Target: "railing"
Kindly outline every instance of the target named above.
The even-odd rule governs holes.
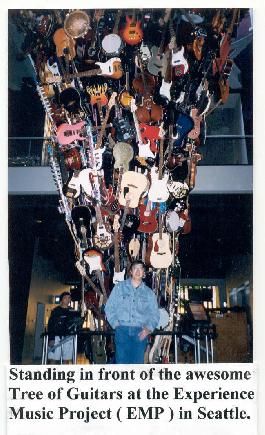
[[[253,135],[207,135],[205,145],[198,147],[198,152],[202,155],[202,159],[199,163],[200,166],[207,166],[211,165],[215,166],[224,165],[253,165]],[[39,137],[9,137],[8,164],[10,167],[21,166],[29,167],[36,166],[48,166],[47,152],[43,144],[49,138]]]

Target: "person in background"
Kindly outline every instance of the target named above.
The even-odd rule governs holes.
[[[145,266],[143,262],[136,260],[131,264],[130,271],[130,278],[115,285],[109,297],[105,307],[105,311],[108,322],[115,331],[116,364],[140,364],[144,363],[144,354],[147,343],[147,338],[157,325],[159,321],[159,311],[156,297],[153,291],[142,281],[145,273]]]
[[[60,305],[53,309],[50,317],[48,323],[48,334],[49,338],[48,345],[50,349],[48,353],[48,359],[51,364],[59,363],[62,357],[62,363],[68,363],[73,357],[73,336],[67,336],[67,323],[72,317],[72,310],[70,306],[71,298],[71,294],[68,292],[63,292],[60,296]],[[58,345],[62,339],[63,341],[63,346]],[[51,347],[56,346],[54,350]]]

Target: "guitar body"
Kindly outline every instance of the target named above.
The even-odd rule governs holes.
[[[185,75],[188,71],[189,69],[189,65],[187,61],[184,56],[184,47],[182,47],[179,51],[173,50],[172,51],[172,58],[171,62],[172,66],[174,69],[175,76],[178,77]]]
[[[103,76],[110,77],[114,79],[120,79],[123,75],[123,71],[122,66],[121,59],[117,57],[113,57],[106,62],[97,62],[94,64],[100,67],[101,72],[97,74]]]
[[[56,53],[58,57],[64,56],[65,54],[65,49],[68,49],[69,51],[70,58],[73,59],[76,55],[75,47],[75,43],[74,39],[68,37],[68,36],[63,28],[58,28],[55,32],[53,36],[53,40],[55,45],[56,45]]]
[[[192,118],[194,122],[194,128],[188,133],[188,137],[193,140],[199,137],[200,133],[200,124],[202,120],[202,117],[199,113],[198,109],[194,108],[192,109],[191,110],[190,115]]]
[[[86,195],[90,197],[91,195],[92,197],[92,187],[90,179],[91,181],[91,176],[93,173],[92,169],[88,168],[84,168],[86,169],[81,170],[78,177],[79,178],[79,182],[83,189]]]
[[[143,123],[141,123],[139,124],[141,135],[143,142],[150,142],[150,148],[152,153],[156,153],[158,150],[156,141],[159,139],[159,135],[160,127],[158,126],[154,126]]]
[[[129,243],[128,250],[129,254],[131,258],[131,259],[135,260],[138,256],[140,251],[140,247],[141,247],[139,240],[137,238],[133,238]]]
[[[117,143],[116,143],[113,149],[113,156],[115,160],[114,167],[116,169],[120,169],[118,168],[123,167],[124,171],[128,171],[129,169],[129,164],[132,159],[134,154],[133,149],[131,145],[125,142],[119,142]]]
[[[92,86],[88,86],[86,87],[86,91],[90,97],[90,103],[93,105],[99,105],[102,107],[106,106],[108,103],[108,99],[106,93],[107,93],[108,87],[107,83],[103,83],[105,84],[95,84]]]
[[[148,62],[147,68],[150,74],[157,76],[162,72],[163,66],[163,56],[159,54],[159,47],[155,46],[154,45],[151,49],[151,57]]]
[[[67,197],[77,199],[80,195],[81,192],[81,188],[79,176],[79,174],[81,173],[77,172],[67,178],[69,179],[67,181],[64,185],[63,188],[63,194]]]
[[[133,46],[138,44],[142,41],[143,37],[143,30],[142,30],[140,21],[136,21],[136,20],[127,16],[126,17],[126,23],[125,27],[121,33],[122,38],[128,45]]]
[[[68,170],[72,169],[73,170],[80,170],[82,165],[81,157],[79,152],[76,147],[71,149],[64,152],[64,159],[65,165]]]
[[[133,98],[133,96],[129,93],[131,92],[124,90],[126,91],[121,92],[121,94],[119,96],[119,101],[122,106],[127,109],[129,109],[131,106],[131,102]]]
[[[75,225],[77,234],[77,236],[81,241],[83,238],[83,229],[81,226],[82,224],[85,228],[86,232],[86,239],[90,239],[92,236],[92,226],[91,226],[94,220],[94,216],[92,211],[89,207],[81,205],[79,206],[75,206],[71,211],[71,217]]]
[[[89,272],[90,274],[95,271],[106,271],[106,268],[103,262],[103,254],[100,252],[94,249],[89,249],[85,251],[84,250],[83,257],[86,263],[89,267]]]
[[[125,273],[126,271],[125,269],[121,270],[123,271],[117,272],[114,271],[113,279],[113,283],[116,284],[119,282],[124,281],[125,277]]]
[[[170,180],[167,185],[168,190],[173,197],[177,199],[181,199],[186,197],[189,193],[189,187],[186,182],[174,181]]]
[[[148,187],[148,181],[145,175],[137,172],[131,171],[126,171],[122,176],[120,193],[119,198],[119,202],[121,206],[126,206],[126,201],[125,197],[126,193],[130,193],[131,199],[129,207],[134,208],[138,207],[139,202],[141,195],[145,192]],[[137,226],[138,228],[139,222]]]
[[[155,233],[152,237],[153,246],[150,258],[150,262],[153,267],[158,269],[163,268],[168,268],[172,262],[172,254],[170,250],[170,243],[169,234],[165,233],[162,233],[162,237],[160,240],[160,235],[159,233]]]
[[[67,145],[71,143],[76,140],[83,140],[84,138],[80,133],[84,127],[85,123],[86,122],[82,121],[76,124],[72,124],[64,123],[60,125],[57,129],[57,139],[60,145]]]
[[[107,360],[106,351],[106,338],[100,335],[92,335],[91,339],[92,353],[92,359],[94,364],[106,364]]]
[[[164,97],[169,101],[171,100],[171,96],[170,89],[171,91],[172,82],[166,82],[163,78],[162,83],[162,84],[159,90],[159,94],[163,97]]]
[[[126,214],[125,220],[123,225],[122,232],[124,236],[124,239],[127,240],[131,238],[137,231],[139,224],[139,219],[136,215],[132,214]]]
[[[99,249],[102,250],[106,250],[110,248],[113,244],[113,238],[112,233],[107,231],[106,226],[102,224],[102,225],[98,223],[96,228],[96,232],[93,238],[94,245]]]
[[[175,119],[175,124],[173,130],[174,137],[173,135],[174,141],[173,146],[176,147],[181,147],[182,145],[183,140],[188,133],[194,128],[194,122],[192,118],[188,115],[183,113],[179,113],[176,120]]]
[[[148,193],[148,199],[153,202],[164,202],[168,200],[169,194],[167,187],[167,184],[169,176],[167,173],[164,174],[162,179],[160,180],[159,181],[157,169],[153,166],[151,169],[151,185],[150,189]]]
[[[157,230],[157,226],[158,226],[156,217],[157,213],[157,208],[153,209],[154,210],[147,211],[147,206],[146,206],[142,204],[139,207],[139,212],[140,224],[138,228],[138,231],[144,233],[153,233]]]
[[[165,219],[167,231],[171,233],[173,232],[177,232],[181,231],[185,223],[185,219],[182,219],[178,213],[176,211],[172,210],[168,210],[166,214]]]

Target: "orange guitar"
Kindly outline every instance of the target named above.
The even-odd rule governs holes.
[[[53,40],[55,45],[56,45],[56,51],[57,57],[59,57],[64,56],[68,51],[70,59],[72,59],[76,56],[75,45],[75,41],[66,34],[64,28],[60,28],[55,31],[55,32],[53,36]]]
[[[122,40],[123,39],[126,43],[127,44],[133,46],[138,44],[142,41],[143,37],[143,30],[142,30],[140,21],[136,20],[135,14],[135,10],[134,9],[132,17],[126,16],[126,24],[124,28],[121,33]]]

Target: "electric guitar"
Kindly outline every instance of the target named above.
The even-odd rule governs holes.
[[[96,275],[100,284],[101,289],[103,296],[103,302],[104,304],[107,300],[107,295],[102,274],[102,272],[106,271],[106,268],[103,262],[103,254],[99,251],[95,249],[88,249],[83,252],[83,257],[85,261],[86,265],[88,265],[89,269],[89,273],[92,274],[94,271]]]
[[[57,139],[62,149],[65,149],[65,146],[70,144],[76,140],[82,140],[84,139],[84,135],[83,131],[85,123],[84,121],[80,121],[79,123],[73,124],[64,123],[60,125],[57,128]]]
[[[164,137],[165,133],[161,124],[160,131],[160,140],[159,161],[159,165],[158,170],[154,165],[151,169],[151,185],[150,189],[148,193],[148,199],[153,202],[159,202],[159,203],[167,201],[169,194],[167,187],[167,184],[169,176],[168,171],[162,174],[163,164],[163,155]]]
[[[54,76],[46,78],[46,84],[56,84],[76,78],[88,77],[97,76],[97,75],[107,77],[118,80],[123,76],[123,71],[121,63],[121,59],[117,57],[110,59],[104,63],[100,62],[94,63],[99,67],[94,69],[85,71],[67,74],[60,76]]]
[[[172,261],[172,254],[170,250],[170,237],[168,233],[162,232],[162,216],[160,208],[159,211],[159,233],[155,233],[152,237],[152,241],[153,245],[152,250],[150,257],[150,262],[153,267],[158,269],[163,268],[168,268]]]
[[[150,147],[150,143],[149,139],[145,144],[142,139],[140,127],[136,114],[137,106],[135,105],[135,101],[136,100],[132,99],[131,104],[131,111],[133,115],[133,118],[136,130],[137,139],[138,143],[137,144],[139,149],[138,153],[139,157],[148,158],[148,157],[153,158],[155,158],[155,154],[151,151]]]
[[[135,8],[133,11],[132,19],[128,16],[126,16],[126,24],[124,28],[121,32],[121,36],[122,38],[126,43],[127,44],[131,46],[134,46],[138,44],[142,41],[143,37],[143,30],[142,30],[140,21],[136,20]]]
[[[112,232],[108,231],[106,223],[104,223],[101,211],[101,209],[98,203],[94,200],[92,202],[95,209],[96,217],[96,229],[95,234],[93,238],[94,246],[101,250],[106,250],[110,248],[113,244],[113,239]]]
[[[119,230],[120,226],[119,219],[119,215],[115,215],[114,218],[113,224],[114,238],[114,268],[113,283],[116,284],[121,281],[125,280],[125,271],[127,270],[123,269],[121,272],[120,267],[120,252],[119,254],[120,237]]]
[[[171,9],[166,9],[165,15],[163,19],[164,25],[162,34],[161,38],[161,42],[159,47],[153,46],[151,50],[152,55],[148,62],[147,68],[149,72],[153,75],[157,76],[158,74],[162,72],[163,66],[164,47],[165,43],[167,29],[167,25],[170,18],[171,13]]]

